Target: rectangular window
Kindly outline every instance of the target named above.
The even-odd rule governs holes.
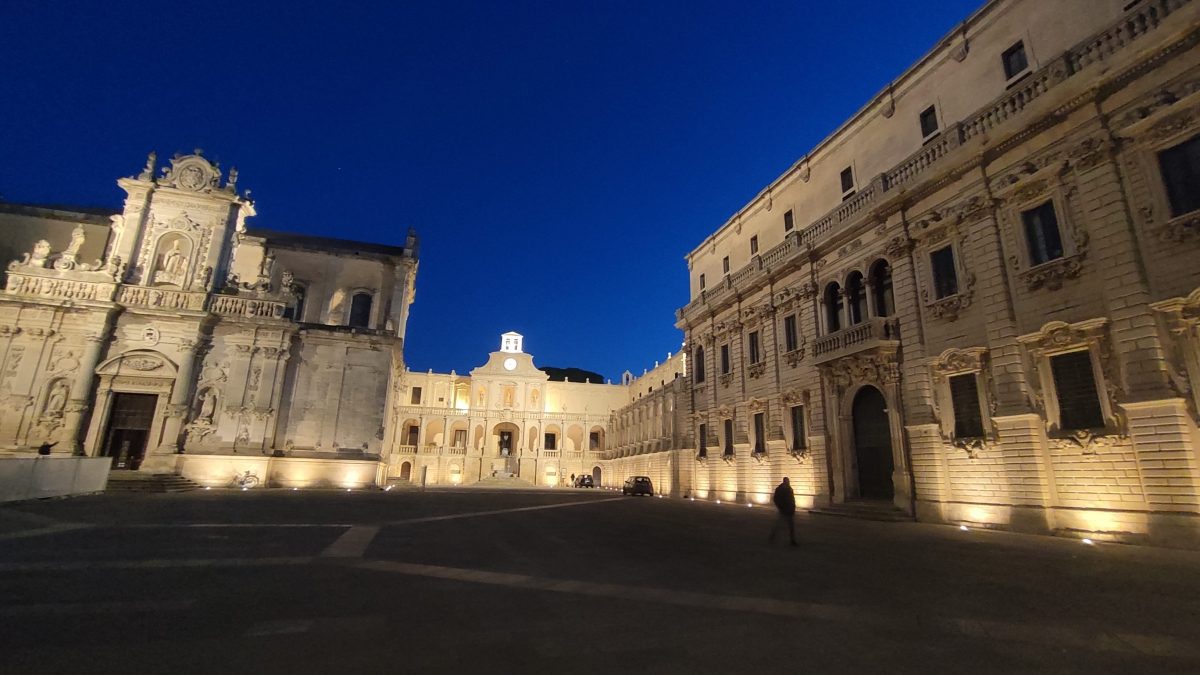
[[[765,446],[765,413],[760,413],[754,414],[754,426],[755,438],[754,453],[764,453],[766,449]]]
[[[784,318],[784,327],[785,349],[788,353],[796,350],[798,346],[798,337],[797,330],[796,315],[790,315]]]
[[[1031,265],[1037,265],[1063,257],[1063,248],[1055,211],[1053,201],[1047,201],[1039,206],[1022,212],[1022,217],[1030,253]]]
[[[734,455],[733,426],[733,422],[731,418],[724,421],[724,432],[725,437],[724,454],[730,456]]]
[[[1023,41],[1019,41],[1003,52],[1002,57],[1003,64],[1006,80],[1010,80],[1026,71],[1028,67],[1028,63],[1023,43]]]
[[[467,429],[459,429],[454,431],[453,442],[452,447],[459,448],[465,448],[467,441]]]
[[[790,415],[792,430],[792,447],[793,451],[807,448],[804,414],[804,406],[794,406],[790,408]]]
[[[544,448],[547,450],[556,450],[556,435],[553,433],[544,433]]]
[[[793,210],[787,210],[784,215],[784,228],[785,232],[791,231],[794,227]]]
[[[720,352],[720,358],[721,374],[728,374],[730,371],[730,364],[729,345],[721,345]]]
[[[600,432],[589,432],[589,450],[596,450],[600,449],[600,439],[601,437]]]
[[[700,290],[704,290],[706,286],[705,274],[699,274],[699,286]]]
[[[757,254],[758,250],[758,240],[757,236],[752,236],[750,240],[750,249],[751,255]]]
[[[414,386],[411,390],[411,394],[410,403],[413,405],[418,405],[421,403],[422,395],[422,388]]]
[[[698,455],[704,458],[707,454],[707,431],[706,424],[700,424],[699,427],[698,450]]]
[[[722,264],[723,273],[728,274],[730,270],[729,256],[725,256],[723,259]]]
[[[953,250],[951,246],[947,246],[930,253],[936,299],[940,299],[954,295],[958,293],[957,277]]]
[[[749,334],[749,355],[751,364],[757,364],[760,360],[760,347],[759,332],[755,331]]]
[[[1159,153],[1159,162],[1166,188],[1172,217],[1178,216],[1200,209],[1200,135]]]
[[[935,106],[930,106],[920,114],[919,120],[922,136],[922,138],[928,138],[933,135],[938,131],[938,123]]]
[[[976,375],[972,373],[950,376],[949,381],[952,405],[955,421],[955,428],[954,432],[956,438],[975,438],[982,437],[984,433],[980,409]]]
[[[843,200],[847,199],[854,194],[854,181],[852,167],[847,167],[840,173],[840,182],[843,195]]]
[[[1104,422],[1102,409],[1095,381],[1090,353],[1087,349],[1049,357],[1059,408],[1060,428],[1064,430],[1088,429],[1104,427]]]
[[[703,348],[697,348],[695,351],[694,364],[693,366],[696,382],[703,382],[705,379],[705,373],[704,352]]]

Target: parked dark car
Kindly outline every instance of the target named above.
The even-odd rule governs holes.
[[[575,487],[582,488],[594,488],[594,483],[591,475],[584,474],[584,475],[577,476],[575,483]]]
[[[622,491],[624,495],[640,495],[653,496],[654,492],[652,482],[650,478],[646,476],[635,476],[627,479],[624,484]]]

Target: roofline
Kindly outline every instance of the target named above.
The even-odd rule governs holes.
[[[56,205],[46,205],[0,201],[0,212],[39,217],[59,217],[72,220],[78,220],[105,225],[109,224],[111,216],[119,214],[120,210],[106,207],[92,207]]]
[[[289,243],[294,243],[301,246],[307,244],[317,247],[332,247],[353,252],[380,254],[397,257],[405,257],[409,250],[403,246],[397,246],[299,233],[253,227],[247,227],[246,234],[250,236],[263,238],[268,245],[285,246]]]
[[[955,36],[965,35],[968,29],[978,24],[981,19],[1000,5],[1015,0],[987,0],[983,5],[941,38],[919,59],[891,81],[855,113],[795,162],[778,177],[761,190],[714,231],[702,239],[701,243],[683,257],[689,261],[706,246],[739,220],[766,196],[770,195],[775,188],[790,180],[793,175],[814,156],[831,145],[851,126],[866,116],[868,112],[881,103],[888,92],[893,92],[912,78],[918,70],[951,45]]]

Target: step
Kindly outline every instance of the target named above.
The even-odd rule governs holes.
[[[808,509],[810,514],[852,518],[885,522],[913,522],[915,518],[887,502],[849,502],[840,504],[835,504]]]
[[[189,491],[199,489],[200,486],[186,478],[175,474],[149,474],[133,471],[115,471],[110,473],[105,493],[173,493]]]

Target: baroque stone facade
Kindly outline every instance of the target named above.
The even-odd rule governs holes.
[[[1197,434],[1197,348],[1193,307],[1200,296],[1200,272],[1195,266],[1200,187],[1183,156],[1200,148],[1200,12],[1191,0],[1038,2],[992,1],[690,253],[691,301],[676,313],[692,362],[686,381],[692,397],[693,431],[708,435],[692,462],[691,483],[697,496],[765,502],[780,477],[789,475],[801,501],[827,508],[862,499],[884,501],[921,520],[1200,545],[1200,438]]]
[[[94,215],[5,206],[0,209],[0,224],[20,235],[36,234],[38,217],[47,225],[22,259],[10,263],[0,304],[0,449],[15,455],[49,441],[55,452],[113,456],[115,468],[176,471],[211,482],[226,483],[246,464],[277,482],[376,482],[386,435],[388,392],[403,368],[402,343],[417,270],[415,234],[401,248],[249,229],[254,203],[237,189],[237,169],[225,174],[199,152],[174,157],[160,173],[153,153],[140,175],[117,181],[127,194],[122,212],[110,214],[107,228],[97,227]],[[56,222],[77,220],[68,238]],[[88,250],[102,252],[97,260],[80,254]]]

